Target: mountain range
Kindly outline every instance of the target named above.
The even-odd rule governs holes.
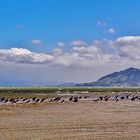
[[[94,82],[85,83],[73,84],[71,85],[78,86],[120,86],[124,87],[133,86],[140,86],[140,69],[130,67],[130,68],[117,72],[112,73],[102,77],[98,80]]]

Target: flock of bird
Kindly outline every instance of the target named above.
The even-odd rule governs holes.
[[[113,97],[112,97],[108,95],[103,96],[99,96],[99,97],[93,100],[94,101],[100,101],[105,100],[103,101],[113,100],[117,102],[120,100],[132,100],[130,101],[140,100],[140,96],[138,95],[133,94],[135,95],[128,94],[124,94],[126,95],[123,95],[119,96],[121,95],[116,95]]]
[[[63,103],[67,101],[76,102],[78,102],[81,98],[82,97],[72,96],[68,99],[65,99],[61,97],[47,98],[49,97],[39,98],[35,97],[31,98],[32,97],[28,98],[22,98],[24,97],[19,98],[4,98],[6,97],[0,98],[0,105],[3,105],[8,104],[6,105],[14,104],[12,105],[21,104],[29,104],[33,103],[31,104],[42,103],[48,103],[46,102],[50,103],[48,102],[53,103],[57,103],[55,102]],[[86,95],[85,98],[86,100]]]
[[[60,103],[71,102],[75,102],[75,103],[82,100],[88,100],[96,102],[100,101],[104,101],[106,102],[110,100],[116,101],[117,102],[121,100],[128,100],[132,101],[139,100],[140,102],[140,96],[137,94],[127,94],[123,95],[107,95],[93,96],[95,97],[91,96],[79,96],[63,97],[56,97],[52,98],[46,97],[41,98],[33,97],[26,98],[22,97],[18,98],[4,98],[6,97],[0,98],[0,105],[9,105],[14,104],[12,105],[21,104],[28,104],[47,103],[47,102],[54,103]]]

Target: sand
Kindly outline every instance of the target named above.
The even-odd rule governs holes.
[[[121,101],[117,102],[111,101],[107,102],[103,101],[99,102],[87,101],[81,101],[77,103],[58,103],[34,105],[26,105],[4,106],[0,106],[0,140],[140,140],[140,101]]]

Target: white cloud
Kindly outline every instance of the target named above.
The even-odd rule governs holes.
[[[57,46],[62,47],[66,46],[65,45],[65,43],[63,42],[59,42],[58,41]]]
[[[27,49],[22,48],[0,49],[0,67],[1,65],[0,74],[1,81],[8,83],[10,80],[13,84],[15,80],[15,82],[19,83],[24,82],[22,83],[45,84],[49,82],[88,82],[96,80],[102,76],[116,70],[120,70],[129,67],[135,67],[140,68],[140,36],[122,36],[124,37],[119,37],[114,40],[109,40],[105,39],[101,40],[96,40],[91,43],[82,42],[86,43],[79,46],[73,46],[67,51],[62,49],[57,46],[58,48],[53,49],[50,53],[46,52],[43,53],[33,52]],[[15,74],[16,76],[17,79],[15,79]]]
[[[129,61],[135,61],[133,62],[138,61],[140,60],[140,36],[123,36],[125,37],[121,37],[117,38],[115,42],[114,43],[115,46],[117,47],[119,54],[122,58],[122,59],[126,58],[124,59],[129,59]]]
[[[52,55],[54,56],[58,56],[63,54],[63,50],[59,48],[56,48],[52,50]]]
[[[106,31],[109,33],[113,34],[117,31],[113,28],[110,28]]]
[[[83,66],[92,67],[92,65],[105,63],[105,62],[110,60],[108,59],[112,56],[108,54],[103,54],[103,53],[100,49],[95,46],[88,46],[86,47],[82,46],[80,47],[74,47],[68,52],[64,52],[61,49],[57,48],[52,51],[52,53],[38,53],[32,52],[26,49],[20,48],[2,49],[0,49],[0,59],[4,61],[15,62],[15,63],[36,64],[48,64],[66,66]]]
[[[116,46],[124,47],[125,46],[131,46],[129,45],[134,46],[135,46],[139,47],[140,45],[140,36],[125,36],[117,38],[115,42]]]
[[[17,63],[28,63],[26,64],[33,63],[46,63],[51,61],[54,57],[54,56],[48,54],[42,53],[38,53],[32,52],[26,49],[20,48],[12,48],[10,49],[0,49],[0,59],[4,61],[14,62]]]
[[[42,41],[37,39],[33,39],[35,40],[31,40],[31,43],[34,45],[38,45],[42,44]]]
[[[86,45],[85,41],[81,40],[77,40],[73,41],[69,44],[72,46],[85,46]]]
[[[43,64],[48,65],[48,64],[53,66],[55,65],[71,67],[93,67],[101,65],[110,64],[112,63],[121,64],[129,62],[135,62],[140,60],[140,37],[138,36],[123,36],[125,37],[120,37],[115,40],[104,40],[106,39],[100,40],[96,40],[92,43],[91,44],[87,44],[86,42],[80,40],[76,41],[73,41],[72,44],[74,45],[70,50],[64,51],[60,48],[56,48],[54,49],[49,53],[40,53],[32,52],[26,49],[22,48],[1,49],[0,50],[0,58],[2,61],[6,61],[18,63],[31,64]]]
[[[101,40],[95,40],[93,41],[93,45],[104,48],[105,49],[114,48],[114,41],[113,40],[103,39]]]
[[[98,22],[97,20],[97,25],[102,26],[106,26],[108,24],[104,21],[99,20]]]

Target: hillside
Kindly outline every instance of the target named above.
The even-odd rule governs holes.
[[[112,73],[101,78],[95,82],[85,83],[75,85],[78,86],[140,86],[140,69],[134,68],[130,68],[126,69],[122,71]]]

